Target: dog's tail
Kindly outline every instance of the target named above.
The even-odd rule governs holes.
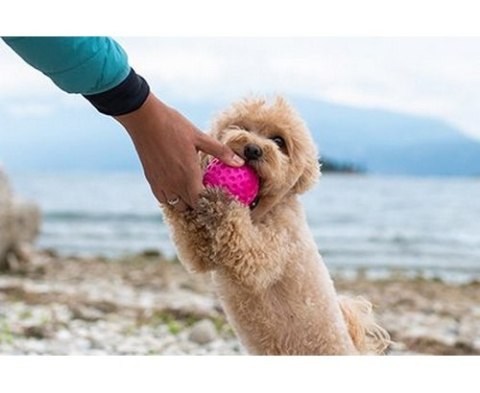
[[[391,342],[390,337],[387,331],[376,323],[372,309],[372,304],[362,297],[352,298],[345,296],[339,296],[340,305],[348,328],[349,333],[355,346],[360,353],[367,354],[382,354],[390,346]]]

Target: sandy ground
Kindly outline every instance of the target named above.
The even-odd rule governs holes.
[[[7,355],[43,354],[54,355],[114,355],[247,355],[227,322],[207,276],[188,274],[178,262],[165,260],[154,253],[147,253],[116,260],[97,258],[65,258],[46,251],[36,252],[30,265],[14,273],[0,274],[0,354]],[[397,273],[382,279],[371,279],[361,273],[350,279],[338,273],[333,276],[339,293],[364,296],[374,303],[378,320],[390,333],[394,342],[388,355],[410,355],[425,354],[448,355],[480,355],[480,281],[474,281],[463,284],[449,284],[441,281],[407,277]]]

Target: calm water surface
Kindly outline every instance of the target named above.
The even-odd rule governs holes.
[[[480,278],[480,179],[446,178],[421,178],[333,175],[324,175],[316,187],[302,198],[310,226],[327,265],[333,268],[352,268],[365,267],[378,269],[403,268],[422,269],[439,272],[461,272]],[[156,248],[168,256],[173,256],[175,251],[160,212],[142,175],[133,173],[68,174],[19,174],[13,177],[13,187],[18,194],[37,201],[43,210],[44,222],[38,246],[52,248],[63,254],[116,256]]]

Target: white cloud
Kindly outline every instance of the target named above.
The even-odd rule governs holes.
[[[19,57],[0,39],[0,97],[25,97],[38,96],[43,97],[58,94],[57,90],[51,81],[46,77],[26,63]]]
[[[271,39],[239,38],[193,39],[130,38],[119,40],[127,50],[132,60],[138,63],[137,70],[145,74],[159,95],[168,93],[182,98],[207,99],[223,98],[232,99],[249,92],[281,92],[334,101],[340,103],[368,107],[374,107],[441,118],[457,126],[467,133],[480,137],[480,51],[480,38],[302,38]]]
[[[0,113],[4,113],[16,117],[35,117],[51,115],[61,108],[65,108],[78,107],[83,99],[71,94],[66,94],[56,87],[51,80],[25,62],[17,55],[0,39]]]
[[[276,92],[334,101],[340,103],[368,107],[375,107],[441,118],[468,133],[480,137],[480,38],[242,38],[119,38],[136,70],[145,76],[158,96],[168,99],[173,97],[185,100],[222,99],[230,100],[251,92],[260,94]],[[7,54],[3,44],[0,48],[0,88],[3,95],[38,97],[49,95],[60,102],[60,93],[46,78],[17,59],[13,53]]]
[[[55,106],[48,104],[44,104],[36,102],[28,103],[5,104],[5,112],[16,117],[43,117],[51,115],[55,112]]]

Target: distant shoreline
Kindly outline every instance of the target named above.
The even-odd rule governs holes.
[[[320,158],[319,162],[321,166],[321,171],[324,173],[328,173],[351,174],[365,174],[366,170],[359,166],[351,163],[341,162],[336,161],[328,158]]]
[[[376,265],[370,266],[365,265],[357,266],[349,264],[339,265],[333,265],[329,264],[328,257],[324,257],[324,261],[332,274],[343,279],[352,280],[362,279],[371,280],[390,280],[394,279],[411,280],[420,280],[440,282],[450,285],[464,285],[480,283],[480,268],[475,270],[465,267],[459,267],[411,266],[407,267],[401,266]],[[77,261],[88,260],[96,260],[111,263],[121,263],[130,259],[145,258],[158,258],[170,263],[179,263],[177,255],[170,256],[158,249],[147,249],[137,252],[126,252],[113,255],[105,255],[97,253],[75,253],[61,252],[51,248],[38,248],[38,252],[47,254],[54,258],[73,260]]]

